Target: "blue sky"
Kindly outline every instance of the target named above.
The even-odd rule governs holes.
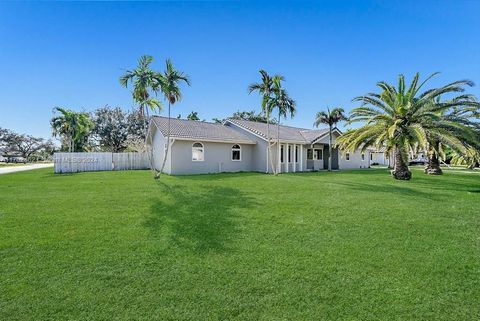
[[[201,118],[225,117],[237,110],[259,110],[260,97],[246,94],[248,84],[258,80],[260,67],[285,76],[287,89],[298,105],[298,116],[284,122],[294,126],[311,127],[315,113],[327,106],[341,106],[348,110],[356,106],[350,101],[353,97],[375,90],[375,83],[380,80],[395,81],[399,72],[411,77],[417,70],[425,76],[435,70],[443,73],[430,83],[434,86],[458,79],[469,78],[480,84],[480,1],[390,1],[246,2],[204,2],[90,3],[0,2],[0,127],[44,137],[50,137],[49,123],[54,105],[88,111],[106,105],[131,109],[133,105],[129,91],[119,86],[118,79],[124,69],[135,67],[138,57],[145,53],[155,56],[153,67],[162,71],[165,58],[170,57],[178,69],[185,71],[191,78],[193,86],[184,88],[184,99],[174,107],[174,114],[185,116],[192,110],[198,111]],[[480,96],[479,86],[469,91]]]

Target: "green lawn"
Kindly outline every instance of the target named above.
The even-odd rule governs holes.
[[[328,173],[284,174],[276,177],[253,173],[168,177],[155,181],[149,171],[106,172],[54,175],[51,168],[0,176],[0,320],[10,320],[368,320],[478,320],[480,316],[480,174],[449,172],[441,177],[428,177],[415,169],[413,181],[393,181],[385,169]]]

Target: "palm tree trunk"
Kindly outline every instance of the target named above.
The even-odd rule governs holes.
[[[280,129],[279,130],[280,122],[280,108],[278,113],[277,128],[277,147],[279,150],[280,158],[281,160],[282,155],[281,154],[280,139],[279,135]],[[278,159],[279,166],[280,166],[278,170],[277,175],[281,170],[281,165],[282,167],[280,160],[279,161]],[[288,159],[283,161],[287,161],[287,167],[288,165]]]
[[[426,166],[424,171],[426,174],[435,175],[442,175],[443,173],[442,169],[440,167],[440,161],[437,153],[435,150],[431,150],[428,155],[428,162]]]
[[[162,165],[160,170],[155,177],[155,178],[159,179],[161,174],[163,171],[166,163],[167,157],[169,151],[170,143],[170,127],[171,109],[171,104],[169,101],[168,108],[168,122],[167,141],[167,145]]]
[[[332,125],[329,125],[329,147],[328,164],[328,171],[331,171],[332,169]]]
[[[395,146],[395,152],[394,150],[395,155],[395,159],[394,168],[391,172],[392,176],[396,179],[401,180],[410,180],[412,175],[405,161],[405,159],[403,151],[400,146]]]
[[[265,114],[266,114],[267,122],[267,150],[268,156],[272,170],[273,174],[276,175],[276,169],[275,169],[272,157],[271,150],[271,146],[270,129],[269,131],[270,123],[270,115],[268,109]],[[266,173],[269,173],[268,168],[268,162],[267,165]]]
[[[143,115],[144,123],[144,133],[145,137],[144,142],[144,150],[148,157],[151,170],[154,172],[154,177],[156,177],[157,173],[153,163],[153,148],[148,149],[148,126],[149,114],[148,110],[144,107],[143,106],[142,110],[145,108],[145,114]]]

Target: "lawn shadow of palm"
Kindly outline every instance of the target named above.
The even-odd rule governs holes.
[[[200,253],[215,251],[221,252],[228,250],[229,244],[239,230],[239,216],[244,209],[255,206],[254,200],[236,188],[211,186],[205,187],[199,191],[194,193],[186,191],[182,186],[159,183],[161,187],[162,198],[153,199],[150,209],[150,214],[145,223],[154,238],[162,239],[170,245]]]

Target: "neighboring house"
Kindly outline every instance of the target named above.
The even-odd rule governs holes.
[[[263,172],[272,172],[270,157],[276,168],[280,168],[280,172],[290,172],[320,170],[327,169],[328,165],[328,149],[329,137],[327,128],[314,130],[281,125],[279,131],[280,149],[277,145],[277,125],[270,125],[270,136],[272,141],[271,156],[267,151],[267,123],[228,119],[221,124],[171,118],[170,123],[170,149],[163,172],[174,175],[227,172],[252,171]],[[149,129],[148,142],[152,149],[153,164],[156,169],[160,169],[164,158],[168,129],[168,118],[155,116],[150,122]],[[370,150],[363,153],[359,150],[354,153],[342,153],[334,148],[332,158],[332,169],[370,168]],[[341,133],[336,127],[333,134],[333,143]]]

